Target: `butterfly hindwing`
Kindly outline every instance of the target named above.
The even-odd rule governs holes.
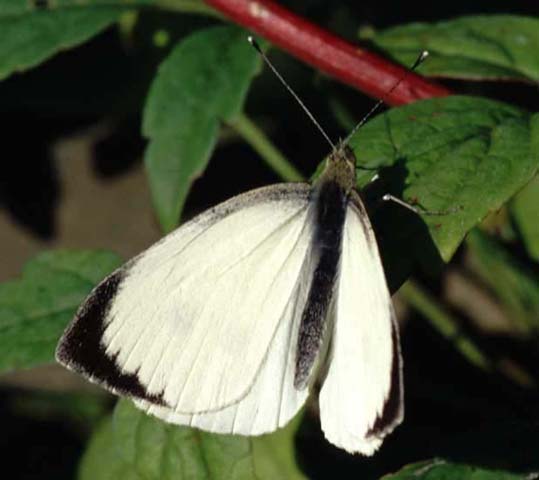
[[[395,316],[374,234],[365,210],[358,195],[354,193],[347,209],[343,238],[339,277],[336,286],[330,350],[326,361],[327,369],[320,394],[320,411],[322,428],[327,439],[333,444],[350,452],[359,452],[370,456],[380,445],[384,437],[402,420],[403,414],[402,364]]]
[[[304,403],[309,393],[307,388],[299,390],[294,387],[295,355],[301,313],[305,305],[310,278],[309,273],[312,269],[312,265],[305,264],[303,278],[298,278],[297,290],[291,297],[262,365],[258,372],[254,383],[245,396],[237,402],[220,410],[194,414],[181,414],[158,404],[142,401],[137,401],[140,407],[152,414],[170,423],[193,426],[210,432],[255,435],[270,432],[285,425],[297,412]],[[310,262],[310,256],[305,260]]]

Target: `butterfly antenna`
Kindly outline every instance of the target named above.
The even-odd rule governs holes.
[[[422,64],[424,60],[428,57],[429,53],[428,51],[424,50],[419,55],[409,70],[405,71],[403,74],[396,82],[384,95],[370,110],[359,122],[352,130],[343,142],[343,145],[346,145],[350,139],[366,122],[380,107],[381,105],[385,103],[390,94],[407,78],[409,74]]]
[[[263,51],[260,46],[252,36],[248,36],[248,40],[251,45],[255,48],[265,62],[275,75],[295,99],[313,123],[321,133],[322,135],[329,144],[333,150],[337,149],[335,145],[322,127],[301,99],[295,92],[291,87],[285,80],[278,71],[273,65],[269,59]]]

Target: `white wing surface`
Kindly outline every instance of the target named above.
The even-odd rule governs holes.
[[[306,299],[313,267],[310,253],[314,222],[310,221],[309,195],[310,187],[306,184],[284,184],[262,188],[234,198],[202,214],[175,231],[104,280],[91,294],[62,338],[57,350],[57,357],[60,362],[114,392],[132,397],[139,406],[160,417],[176,423],[189,424],[212,431],[257,434],[272,430],[285,424],[297,411],[305,400],[309,390],[296,391],[293,386],[295,348],[299,323]]]
[[[211,432],[250,435],[258,435],[272,431],[287,424],[304,403],[309,393],[309,388],[298,390],[294,387],[295,355],[300,321],[303,308],[306,301],[310,278],[298,279],[297,291],[291,297],[281,318],[276,332],[253,386],[241,400],[220,410],[190,415],[178,413],[171,409],[142,400],[136,401],[137,405],[145,411],[170,423],[193,426]],[[306,271],[311,267],[306,266]]]
[[[340,272],[337,283],[330,351],[327,360],[327,370],[320,394],[320,406],[321,424],[326,437],[331,443],[352,453],[373,454],[387,434],[401,422],[403,414],[402,385],[402,370],[397,328],[392,304],[373,231],[361,202],[357,196],[348,206],[343,236]]]

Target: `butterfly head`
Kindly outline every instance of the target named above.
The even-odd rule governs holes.
[[[348,193],[356,186],[356,158],[354,152],[348,145],[340,143],[328,157],[325,170],[322,177],[327,180],[332,180],[336,182]]]

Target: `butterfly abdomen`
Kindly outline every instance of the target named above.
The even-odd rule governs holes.
[[[297,389],[305,388],[322,343],[326,326],[326,321],[328,310],[332,300],[340,261],[342,239],[348,201],[348,194],[337,181],[331,179],[322,181],[314,188],[312,199],[314,203],[316,224],[314,229],[313,248],[313,254],[317,260],[305,307],[303,312],[299,330],[296,359],[294,384]]]

